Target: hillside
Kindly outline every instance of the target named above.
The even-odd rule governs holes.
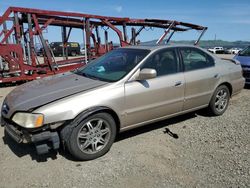
[[[234,42],[219,40],[202,40],[199,42],[199,46],[206,48],[210,47],[221,46],[225,48],[231,48],[233,47],[244,48],[250,45],[250,41],[232,41]],[[176,44],[194,44],[195,41],[193,40],[184,40],[180,41],[170,41],[170,45],[171,43]],[[143,45],[155,45],[157,40],[151,40],[153,41],[142,42]]]

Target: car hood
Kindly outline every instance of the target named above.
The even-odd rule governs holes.
[[[106,82],[91,79],[86,77],[71,73],[65,73],[45,78],[40,80],[36,80],[22,85],[14,89],[6,98],[4,103],[7,104],[9,111],[7,114],[2,114],[9,118],[15,111],[28,111],[32,109],[46,104],[65,97],[81,92],[102,86],[108,83]]]
[[[246,66],[250,66],[250,57],[248,56],[238,56],[238,55],[233,58],[237,60],[242,64],[240,65]]]

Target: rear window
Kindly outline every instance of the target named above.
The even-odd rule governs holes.
[[[181,48],[180,51],[183,61],[185,69],[185,71],[188,71],[200,69],[210,67],[214,65],[214,61],[212,57],[209,56],[209,55],[202,51],[198,49],[194,48]]]

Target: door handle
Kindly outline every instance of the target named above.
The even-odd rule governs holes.
[[[214,75],[214,78],[218,78],[219,76],[218,72],[217,74]]]
[[[182,85],[182,82],[181,81],[177,81],[175,84],[175,87]]]

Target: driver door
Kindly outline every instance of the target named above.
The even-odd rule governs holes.
[[[152,120],[161,118],[182,111],[184,98],[184,91],[185,85],[183,72],[180,71],[180,67],[179,62],[175,48],[159,50],[146,60],[146,62],[142,65],[141,69],[148,68],[155,69],[157,73],[157,77],[152,79],[136,81],[132,81],[125,83],[125,103],[126,107],[125,116],[125,126],[133,125],[148,122]]]

